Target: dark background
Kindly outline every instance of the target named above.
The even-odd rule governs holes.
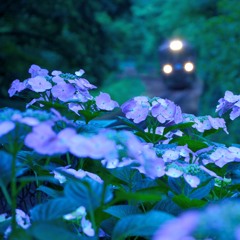
[[[45,0],[38,1],[32,0],[5,0],[0,3],[0,63],[1,105],[9,105],[9,100],[7,91],[12,81],[17,78],[21,80],[28,78],[28,70],[31,64],[37,64],[50,70],[61,70],[65,72],[73,72],[81,68],[86,71],[85,77],[92,83],[97,85],[101,89],[108,91],[113,94],[116,100],[123,102],[127,97],[144,93],[144,86],[141,82],[141,74],[154,75],[159,74],[157,49],[163,40],[173,37],[180,37],[190,42],[197,51],[197,73],[204,83],[204,87],[199,106],[199,114],[214,114],[218,99],[223,96],[226,90],[230,90],[239,95],[240,87],[240,49],[239,45],[240,39],[240,0],[200,0],[196,1],[188,0],[94,0],[57,0],[53,1]]]

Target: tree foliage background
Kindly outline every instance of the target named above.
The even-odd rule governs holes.
[[[6,91],[11,81],[17,78],[26,78],[26,71],[33,62],[49,69],[59,69],[70,72],[80,68],[85,69],[89,80],[100,86],[111,74],[115,72],[122,61],[134,61],[140,72],[148,69],[158,71],[158,62],[157,49],[159,44],[164,40],[175,36],[187,39],[196,49],[198,53],[198,74],[204,82],[204,90],[201,101],[200,113],[205,114],[215,107],[218,99],[223,96],[225,90],[232,90],[236,95],[240,91],[240,49],[239,44],[240,36],[239,32],[240,26],[240,0],[201,0],[197,1],[187,0],[106,0],[91,1],[85,0],[62,0],[50,1],[44,0],[40,2],[32,0],[7,0],[0,4],[0,59],[1,63],[0,70],[1,96],[7,96]]]

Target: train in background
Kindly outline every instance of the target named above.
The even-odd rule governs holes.
[[[189,113],[197,114],[199,110],[199,99],[203,89],[203,83],[199,78],[197,74],[196,67],[196,52],[194,48],[191,44],[184,40],[176,39],[166,41],[158,47],[158,51],[160,67],[160,77],[164,88],[161,91],[159,95],[162,97],[167,98],[173,101],[177,104],[181,106],[184,112]]]

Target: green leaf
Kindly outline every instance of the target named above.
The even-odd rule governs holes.
[[[181,137],[175,138],[169,143],[176,143],[181,146],[183,146],[187,144],[190,149],[194,152],[195,152],[201,149],[209,147],[208,146],[208,145],[202,141],[197,140],[193,139],[189,136],[185,136]]]
[[[86,123],[87,123],[93,119],[97,117],[102,113],[100,112],[96,112],[89,110],[80,110],[79,112],[85,119]]]
[[[189,196],[190,198],[197,199],[201,199],[207,196],[214,187],[214,180],[212,179],[209,181],[206,182],[208,183],[204,183],[199,186],[194,190],[192,192]]]
[[[117,206],[112,206],[110,207],[103,211],[107,213],[108,213],[113,216],[117,218],[121,218],[120,219],[127,216],[137,214],[143,213],[142,212],[137,206],[129,205],[115,205]]]
[[[139,132],[144,132],[144,130],[139,126],[133,122],[128,119],[124,117],[118,116],[118,120],[119,119],[123,122],[133,130],[135,130]]]
[[[153,208],[153,210],[163,211],[173,215],[177,215],[181,213],[182,211],[182,209],[175,203],[174,203],[170,197],[163,199],[156,204]]]
[[[145,214],[141,214],[131,215],[120,219],[114,228],[112,236],[112,239],[117,240],[123,240],[130,236],[134,236],[151,237],[158,228],[164,223],[169,220],[173,219],[173,216],[169,214],[163,212],[157,211],[152,211]]]
[[[37,240],[57,239],[58,240],[81,240],[82,238],[76,234],[73,233],[64,226],[64,224],[56,224],[49,222],[36,222],[38,223],[33,223],[30,228],[28,230],[33,237]]]
[[[40,186],[36,189],[39,191],[41,191],[45,193],[49,196],[53,198],[63,197],[64,196],[63,192],[56,190],[53,189],[43,185]]]
[[[174,202],[182,208],[184,209],[195,208],[200,208],[206,205],[207,203],[207,202],[202,200],[196,199],[191,199],[187,197],[186,196],[181,194],[182,195],[175,195],[172,199]]]
[[[165,127],[163,135],[167,134],[169,132],[175,130],[183,130],[187,128],[189,128],[195,123],[193,122],[189,122],[185,123],[181,123],[173,125],[174,126]]]
[[[81,204],[79,204],[79,205],[72,201],[66,198],[58,198],[56,199],[50,200],[44,203],[37,205],[33,208],[31,209],[30,213],[32,221],[45,221],[54,220],[62,217],[66,214],[70,213],[76,210]]]
[[[84,179],[86,180],[76,181],[68,181],[66,185],[64,191],[65,194],[68,199],[73,201],[80,206],[84,206],[87,210],[92,211],[96,209],[101,206],[103,194],[105,195],[103,203],[105,203],[109,201],[112,197],[112,193],[110,189],[110,187],[107,187],[104,192],[104,185],[91,179]]]
[[[158,141],[168,139],[162,135],[150,133],[139,131],[134,134],[140,137],[147,142],[154,143],[154,144],[160,142]]]
[[[129,201],[134,200],[138,202],[144,202],[157,201],[161,200],[161,194],[159,192],[155,193],[147,191],[131,192],[126,192],[121,190],[117,190],[115,193],[116,197],[114,198],[118,201]]]
[[[12,156],[6,152],[4,151],[0,151],[0,178],[1,182],[3,182],[6,186],[11,180],[11,174],[12,160]]]
[[[111,170],[110,171],[110,172],[112,175],[126,183],[128,191],[134,191],[138,189],[138,185],[141,185],[142,181],[143,181],[142,176],[137,170],[133,169],[132,170],[129,166],[125,166],[127,167],[118,168]]]

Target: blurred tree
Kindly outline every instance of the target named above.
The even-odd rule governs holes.
[[[108,28],[108,24],[120,18],[130,14],[131,0],[117,0],[113,1],[103,0],[94,1],[84,0],[54,0],[56,1],[42,0],[41,2],[33,0],[7,0],[1,1],[0,8],[0,79],[1,89],[0,96],[7,97],[7,90],[12,80],[16,78],[24,79],[28,77],[27,71],[31,64],[37,64],[44,68],[52,69],[56,69],[69,72],[82,68],[86,71],[88,79],[99,86],[102,82],[108,73],[117,67],[117,54],[119,46],[118,32]]]

